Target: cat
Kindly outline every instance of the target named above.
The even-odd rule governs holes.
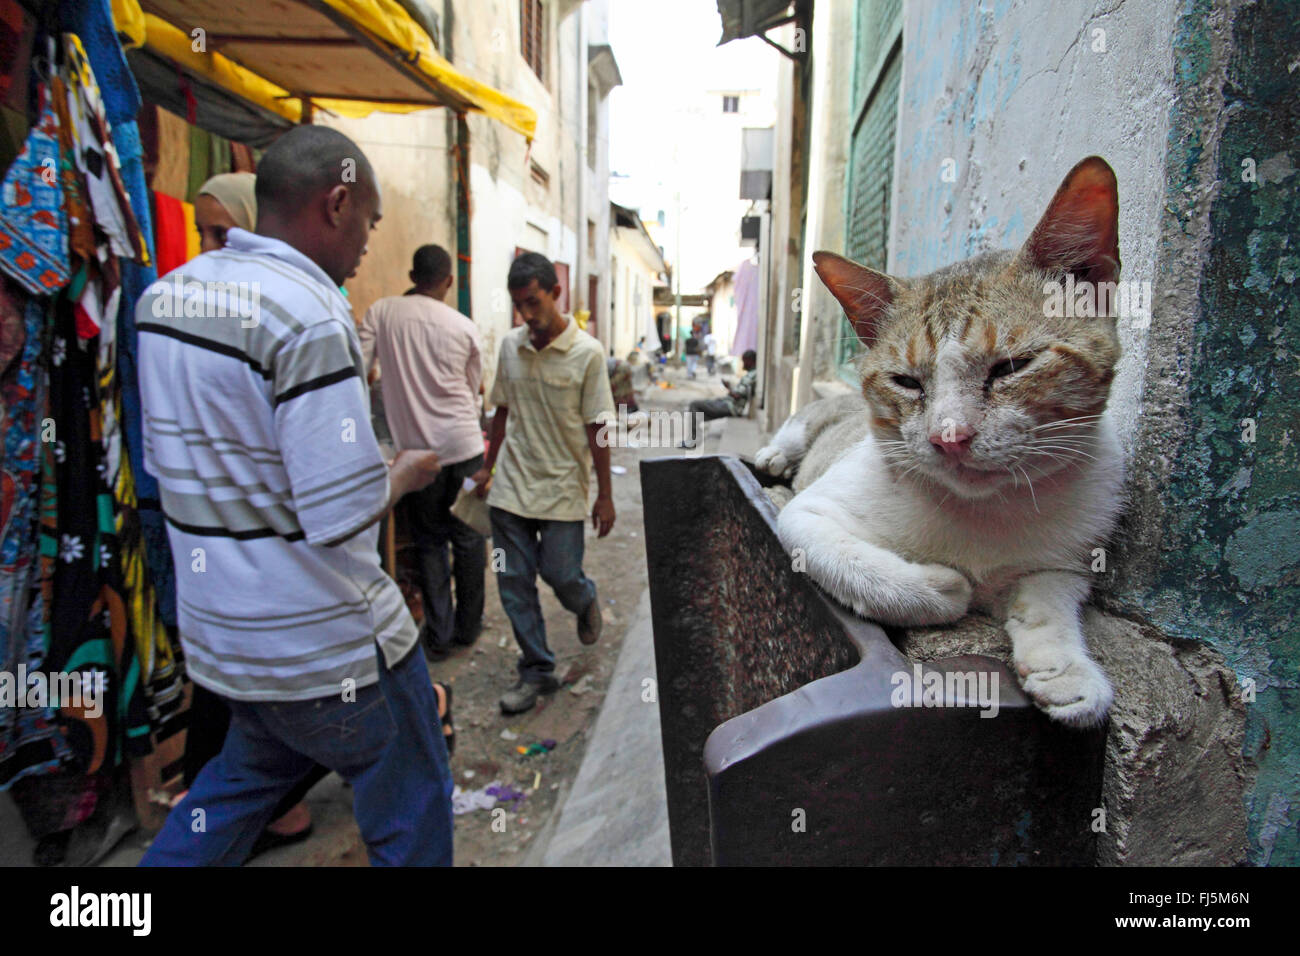
[[[1096,548],[1103,546],[1123,506],[1124,459],[1106,403],[1120,350],[1112,301],[1103,297],[1097,317],[1049,317],[1048,291],[1072,275],[1076,283],[1114,283],[1119,275],[1117,182],[1109,164],[1093,155],[1070,170],[1021,250],[986,253],[920,278],[896,279],[825,251],[813,254],[816,272],[842,306],[867,351],[858,359],[862,396],[814,402],[787,421],[755,459],[756,466],[772,475],[795,475],[794,496],[778,514],[778,536],[787,550],[801,549],[807,571],[831,596],[863,617],[902,627],[954,623],[973,606],[1002,620],[1012,640],[1015,668],[1024,691],[1050,718],[1075,727],[1103,724],[1114,696],[1106,675],[1088,654],[1080,622]]]

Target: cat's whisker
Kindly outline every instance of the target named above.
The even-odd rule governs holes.
[[[1101,419],[1102,413],[1092,415],[1082,416],[1071,418],[1054,420],[1033,427],[1031,431],[1043,430],[1062,427],[1073,424],[1096,422]]]
[[[1031,478],[1022,466],[1021,470],[1024,475],[1027,482],[1036,513],[1040,513]]]
[[[1075,447],[1051,444],[1047,445],[1039,445],[1031,446],[1030,451],[1035,452],[1061,451],[1073,456],[1075,456],[1093,461],[1097,461],[1096,457]]]

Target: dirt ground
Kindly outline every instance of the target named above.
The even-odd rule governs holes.
[[[515,680],[518,652],[491,573],[488,577],[483,635],[473,647],[456,649],[448,659],[428,665],[433,678],[452,685],[457,742],[451,768],[461,791],[475,791],[497,782],[525,794],[519,801],[497,804],[506,814],[480,809],[456,816],[455,861],[460,866],[518,865],[558,809],[558,801],[575,779],[633,612],[647,584],[639,466],[640,459],[684,453],[662,448],[614,448],[611,463],[625,472],[612,476],[617,524],[605,539],[597,539],[588,521],[584,570],[597,584],[605,626],[600,643],[586,648],[577,639],[575,618],[561,607],[550,590],[538,581],[549,643],[557,658],[557,673],[564,686],[554,695],[542,697],[534,711],[509,717],[500,713],[498,698]],[[308,798],[317,832],[302,844],[266,854],[252,865],[366,865],[365,851],[351,814],[347,788],[334,776],[321,783]],[[701,366],[696,382],[688,382],[680,369],[667,372],[673,389],[637,385],[642,410],[676,410],[694,398],[722,396],[720,375],[708,377]],[[522,756],[517,749],[554,740],[552,751]]]

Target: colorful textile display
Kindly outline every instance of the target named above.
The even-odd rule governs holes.
[[[9,674],[41,671],[44,658],[44,605],[36,568],[41,439],[40,418],[45,406],[45,373],[40,364],[46,321],[45,303],[37,299],[29,300],[0,280],[0,312],[22,311],[25,339],[20,363],[8,370],[1,385],[6,413],[3,438],[3,517],[0,538],[0,666]],[[51,707],[19,707],[0,705],[0,790],[21,777],[51,771],[70,754]]]
[[[155,237],[157,268],[160,275],[164,275],[188,261],[188,250],[186,216],[184,208],[187,203],[157,191],[153,192],[155,223]]]
[[[23,149],[6,173],[0,192],[0,268],[14,278],[32,295],[50,294],[65,285],[69,279],[68,228],[60,179],[59,123],[51,102],[48,88],[42,85],[39,92],[41,106],[38,120],[31,130]]]
[[[69,110],[79,146],[76,152],[77,163],[88,191],[97,227],[108,236],[112,252],[117,256],[148,263],[150,254],[122,178],[121,163],[113,139],[113,130],[105,114],[102,94],[80,39],[74,34],[64,34],[64,40],[69,69]]]
[[[27,707],[0,706],[0,790],[10,787],[31,833],[40,839],[75,826],[90,816],[126,757],[151,752],[154,734],[180,711],[184,678],[176,642],[159,601],[174,607],[173,573],[154,480],[142,468],[139,395],[134,372],[134,301],[155,277],[149,209],[136,116],[140,100],[107,15],[107,0],[62,0],[63,62],[40,93],[41,111],[23,164],[15,163],[5,181],[5,268],[23,288],[0,277],[0,357],[5,358],[3,438],[3,533],[0,537],[0,667],[72,675],[81,687],[100,681],[102,712],[63,695]],[[177,224],[183,256],[192,231],[182,209]],[[34,175],[43,193],[31,190]]]

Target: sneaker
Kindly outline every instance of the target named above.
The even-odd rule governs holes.
[[[559,687],[559,682],[552,677],[548,677],[545,682],[529,682],[521,679],[501,696],[499,703],[503,714],[516,714],[526,712],[534,707],[540,695],[554,693]]]
[[[585,645],[594,645],[599,639],[603,626],[603,618],[597,595],[588,606],[578,617],[578,627],[577,631],[580,642]]]

